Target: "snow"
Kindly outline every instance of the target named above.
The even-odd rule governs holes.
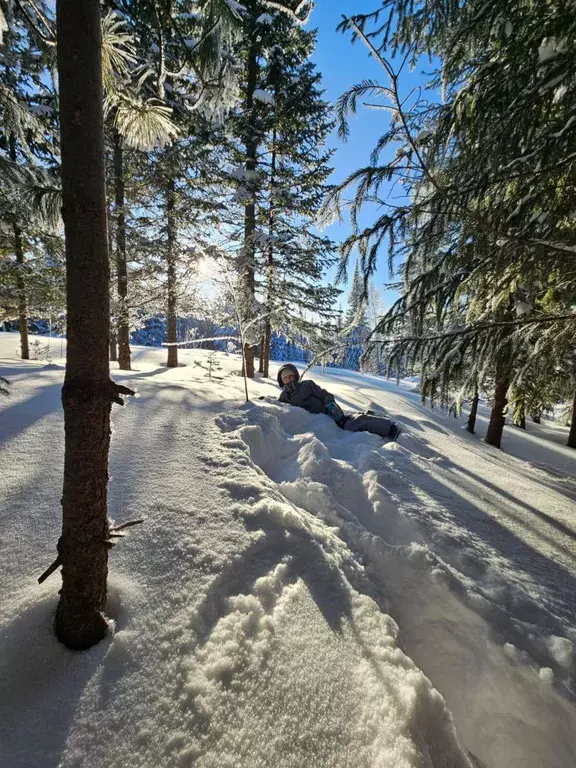
[[[561,85],[555,90],[553,98],[553,103],[556,104],[560,102],[563,99],[567,92],[567,86]]]
[[[533,307],[525,301],[518,299],[515,304],[515,308],[517,316],[523,316],[529,314],[533,311]]]
[[[235,0],[225,0],[226,3],[235,15],[240,15],[246,12],[246,8],[240,3]]]
[[[187,20],[191,20],[198,21],[202,20],[202,14],[199,12],[190,12],[186,13],[181,13],[177,14],[176,19]]]
[[[267,104],[274,106],[275,102],[275,98],[273,93],[264,89],[255,89],[253,95],[255,99]]]
[[[566,41],[564,40],[557,41],[555,37],[544,38],[541,43],[538,49],[538,55],[539,63],[545,63],[560,54],[565,52],[566,48]]]
[[[568,430],[546,423],[522,430],[506,427],[502,453],[481,442],[489,413],[480,406],[478,436],[462,431],[463,422],[422,406],[412,380],[398,386],[381,378],[334,369],[307,373],[335,394],[342,407],[380,409],[398,418],[405,430],[397,443],[339,430],[330,418],[279,405],[275,383],[259,378],[249,384],[251,403],[243,403],[239,356],[217,353],[225,380],[212,383],[194,362],[207,359],[203,350],[179,350],[180,367],[165,369],[166,349],[133,347],[133,372],[112,371],[116,380],[138,388],[139,398],[113,411],[109,511],[117,523],[145,517],[110,554],[109,637],[89,653],[68,653],[50,632],[60,578],[55,574],[39,587],[35,579],[53,559],[59,531],[63,453],[61,340],[51,340],[53,362],[17,360],[17,335],[0,332],[0,373],[11,380],[11,396],[0,400],[2,588],[0,595],[0,764],[5,768],[92,766],[234,768],[395,768],[481,766],[488,768],[573,768],[575,751],[574,644],[576,638],[575,455],[564,444]]]
[[[4,14],[2,10],[0,10],[0,45],[3,41],[3,34],[8,31],[8,27]]]

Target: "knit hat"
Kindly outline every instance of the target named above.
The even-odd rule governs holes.
[[[280,388],[283,388],[282,376],[283,372],[289,371],[293,373],[295,377],[296,382],[298,382],[300,376],[298,370],[294,365],[290,364],[286,364],[281,366],[278,372],[277,379]]]

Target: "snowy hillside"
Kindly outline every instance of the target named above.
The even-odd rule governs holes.
[[[39,587],[35,580],[53,560],[59,532],[63,458],[63,420],[59,394],[64,372],[60,341],[52,341],[53,362],[17,360],[18,335],[0,333],[0,374],[11,380],[10,397],[0,399],[1,590],[0,595],[0,765],[4,768],[162,768],[181,765],[202,768],[570,768],[576,764],[576,453],[564,446],[566,431],[550,424],[530,425],[527,433],[507,427],[501,453],[461,430],[464,422],[423,407],[410,387],[337,369],[306,374],[334,393],[344,410],[371,408],[395,416],[405,429],[397,443],[342,431],[327,417],[279,405],[274,381],[249,382],[251,403],[244,403],[239,356],[218,354],[222,379],[210,382],[195,360],[206,360],[206,351],[181,351],[181,367],[165,369],[165,350],[133,347],[133,372],[113,372],[116,380],[137,388],[140,397],[114,411],[108,511],[117,523],[145,517],[110,554],[109,614],[114,624],[108,639],[87,653],[71,653],[57,643],[50,630],[60,579],[56,573]]]

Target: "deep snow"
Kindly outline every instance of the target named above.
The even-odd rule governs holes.
[[[109,614],[112,620],[110,637],[89,653],[68,653],[50,633],[59,575],[38,586],[35,580],[52,560],[59,532],[63,450],[60,341],[52,341],[54,363],[17,361],[17,335],[0,333],[0,373],[11,380],[11,396],[0,400],[1,593],[0,598],[0,764],[3,768],[196,765],[200,768],[341,768],[478,765],[493,768],[572,768],[576,762],[576,720],[573,648],[576,640],[576,463],[573,451],[562,445],[567,431],[552,425],[530,425],[527,433],[507,427],[502,453],[480,441],[487,414],[482,412],[478,437],[462,431],[463,423],[421,406],[416,392],[375,377],[334,370],[307,374],[335,393],[342,407],[383,410],[403,423],[404,432],[397,444],[373,436],[341,432],[329,418],[278,405],[274,382],[250,381],[251,404],[244,404],[238,356],[218,355],[226,378],[212,383],[194,363],[207,353],[181,350],[181,368],[165,369],[165,350],[134,348],[133,373],[114,371],[115,378],[138,387],[139,397],[113,413],[109,508],[116,522],[145,517],[111,553]]]

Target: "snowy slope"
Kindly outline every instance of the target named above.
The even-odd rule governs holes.
[[[115,408],[111,458],[110,513],[118,523],[140,516],[147,520],[112,551],[109,613],[115,623],[109,639],[88,653],[73,654],[60,647],[50,634],[51,618],[57,599],[58,575],[37,587],[35,579],[52,560],[59,531],[63,438],[59,391],[63,375],[62,360],[18,362],[16,335],[0,333],[0,374],[12,380],[11,396],[0,401],[0,492],[2,517],[0,619],[0,764],[4,767],[140,766],[373,768],[414,766],[571,767],[576,763],[573,648],[576,637],[575,458],[557,440],[562,431],[548,425],[505,437],[503,454],[461,431],[461,424],[420,406],[417,394],[373,377],[337,371],[313,377],[334,392],[344,408],[369,407],[396,415],[406,428],[397,445],[372,436],[342,432],[327,418],[255,398],[278,393],[272,382],[250,382],[251,404],[243,404],[238,357],[221,355],[223,381],[211,382],[192,361],[206,359],[202,351],[181,352],[182,368],[166,370],[164,350],[135,348],[133,373],[115,372],[116,380],[131,380],[141,395],[124,409]]]

